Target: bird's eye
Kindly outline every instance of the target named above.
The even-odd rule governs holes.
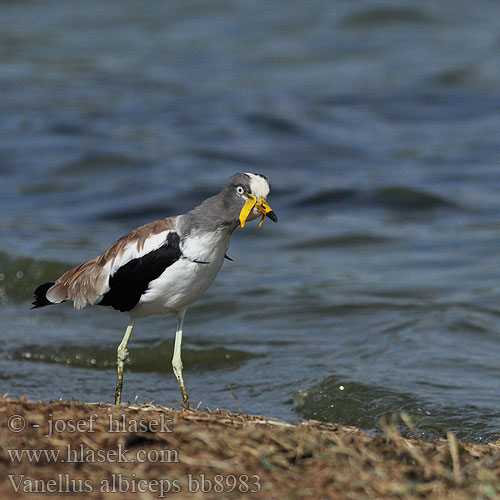
[[[236,193],[241,196],[242,195],[243,195],[245,191],[243,187],[241,186],[237,186],[236,189]]]

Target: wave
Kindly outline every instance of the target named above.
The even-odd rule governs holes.
[[[346,208],[373,207],[381,207],[392,210],[398,211],[421,210],[432,210],[441,208],[454,209],[463,208],[455,202],[441,195],[419,188],[405,186],[389,185],[368,190],[358,189],[341,189],[335,188],[319,190],[294,202],[293,206],[297,208],[325,209],[342,207]]]
[[[367,384],[351,381],[346,381],[337,376],[329,376],[305,391],[299,390],[294,393],[293,400],[295,411],[305,418],[356,426],[371,432],[379,432],[389,425],[396,425],[404,436],[431,440],[445,437],[447,431],[451,431],[460,439],[479,441],[496,441],[500,436],[498,429],[500,422],[498,412],[489,410],[478,411],[477,407],[465,405],[459,408],[434,404],[412,395]],[[401,411],[410,419],[400,418]]]
[[[375,7],[371,7],[348,14],[341,22],[342,26],[350,28],[364,28],[372,26],[376,26],[394,24],[400,25],[405,24],[430,24],[436,22],[424,9],[404,6],[379,6]]]
[[[114,370],[116,365],[116,347],[88,346],[61,346],[55,349],[51,346],[27,345],[11,351],[5,351],[0,354],[1,359],[59,364],[75,367],[104,370],[109,369]],[[182,351],[183,366],[188,367],[201,367],[205,370],[225,369],[238,366],[242,362],[258,356],[249,352],[221,347],[214,348],[192,349],[184,347]],[[173,341],[164,341],[149,347],[133,347],[129,349],[130,354],[125,367],[132,372],[150,372],[171,373],[170,361],[173,353]]]

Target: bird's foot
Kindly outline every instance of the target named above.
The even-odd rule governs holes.
[[[186,409],[190,409],[189,399],[184,385],[179,384],[183,402],[183,407]]]
[[[117,382],[116,386],[115,395],[115,404],[117,405],[121,403],[122,384],[121,382]]]

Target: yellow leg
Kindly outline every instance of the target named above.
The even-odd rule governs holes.
[[[135,319],[132,317],[127,327],[122,340],[117,350],[117,377],[115,393],[115,404],[120,404],[121,400],[121,396],[123,383],[123,374],[124,364],[129,354],[127,350],[127,347],[129,340],[134,324]]]
[[[182,370],[183,366],[181,358],[182,330],[185,313],[185,310],[177,314],[177,325],[172,362],[172,367],[178,383],[181,393],[183,401],[183,405],[185,408],[189,408],[189,401],[187,393],[182,376]]]

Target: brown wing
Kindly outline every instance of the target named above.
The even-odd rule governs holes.
[[[84,262],[69,270],[58,278],[53,286],[47,291],[46,296],[50,302],[59,303],[68,300],[73,300],[75,309],[80,309],[89,304],[95,304],[109,288],[108,283],[116,259],[122,258],[127,248],[135,242],[137,246],[137,252],[141,252],[148,238],[158,234],[175,228],[175,217],[160,220],[143,225],[120,238],[107,249],[102,255]]]

